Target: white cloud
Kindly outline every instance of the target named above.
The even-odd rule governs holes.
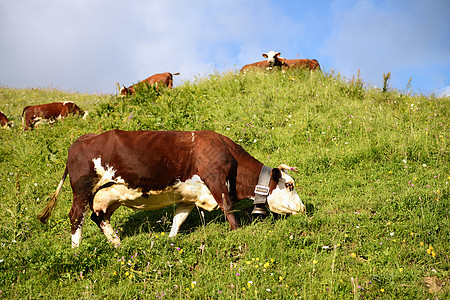
[[[224,70],[262,59],[261,54],[275,47],[288,46],[288,41],[278,33],[287,27],[295,29],[300,27],[280,15],[274,23],[273,16],[279,11],[267,1],[203,1],[188,2],[180,0],[172,1],[93,1],[83,0],[73,2],[45,0],[41,1],[23,1],[1,2],[0,7],[0,31],[3,41],[0,46],[0,84],[24,87],[46,86],[53,85],[63,89],[94,92],[114,92],[116,82],[127,85],[159,72],[178,72],[182,74],[174,80],[192,79],[194,75],[212,73],[215,69]]]
[[[450,6],[447,1],[374,1],[362,0],[351,2],[338,0],[333,2],[332,9],[334,16],[334,30],[321,49],[321,53],[331,58],[333,64],[347,76],[352,76],[360,68],[363,79],[375,84],[380,84],[383,74],[390,71],[394,80],[402,75],[400,70],[409,68],[425,70],[437,64],[450,64],[450,41],[448,31],[448,13]],[[404,82],[409,79],[402,78]]]
[[[438,96],[441,97],[450,97],[450,86],[448,86],[440,90]]]

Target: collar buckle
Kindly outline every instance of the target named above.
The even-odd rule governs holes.
[[[268,186],[258,185],[256,185],[254,193],[262,196],[266,196],[269,195],[270,189]]]

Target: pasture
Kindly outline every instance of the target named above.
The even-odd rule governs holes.
[[[0,108],[16,126],[10,130],[0,130],[0,298],[11,299],[184,299],[444,299],[450,297],[449,188],[449,98],[414,94],[408,85],[401,91],[389,89],[382,90],[368,86],[359,78],[346,79],[337,74],[326,74],[297,71],[239,74],[230,71],[185,83],[171,90],[158,91],[145,86],[133,96],[122,99],[114,96],[62,92],[53,88],[31,89],[0,88]],[[86,133],[98,133],[115,128],[126,130],[213,130],[231,138],[264,164],[275,167],[282,163],[297,167],[300,172],[290,174],[296,182],[296,191],[307,207],[307,214],[288,217],[272,215],[263,220],[252,221],[250,214],[253,207],[250,201],[241,201],[235,211],[243,227],[232,232],[222,212],[193,211],[175,238],[168,238],[174,207],[145,212],[119,208],[110,220],[122,240],[121,248],[115,249],[91,220],[87,219],[79,249],[71,249],[69,211],[72,200],[71,186],[67,180],[58,199],[58,204],[47,224],[40,224],[36,218],[56,188],[64,171],[67,149],[74,140]],[[50,126],[42,123],[36,130],[21,132],[22,107],[57,101],[72,101],[90,113],[86,120],[69,117]]]

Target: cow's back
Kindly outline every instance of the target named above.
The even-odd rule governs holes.
[[[173,77],[171,73],[167,72],[163,73],[157,74],[155,74],[144,80],[143,81],[143,82],[147,82],[148,84],[152,85],[160,83],[168,87],[168,88],[172,88],[173,82]]]
[[[133,188],[141,187],[144,191],[153,190],[159,190],[174,183],[178,180],[184,181],[196,174],[204,172],[209,168],[213,168],[214,162],[232,160],[232,156],[216,132],[204,131],[185,132],[171,131],[129,131],[113,130],[97,135],[84,136],[73,143],[69,149],[68,158],[68,165],[70,177],[74,182],[80,181],[80,185],[84,184],[89,185],[95,184],[101,172],[110,172],[116,178],[120,177],[126,181]],[[88,177],[91,182],[82,182]]]
[[[270,67],[270,64],[266,61],[259,61],[261,62],[251,63],[253,64],[248,64],[242,67],[240,72],[253,71],[258,70],[262,70],[266,69]]]

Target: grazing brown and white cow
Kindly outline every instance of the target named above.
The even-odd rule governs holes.
[[[273,51],[269,51],[268,53],[263,54],[263,57],[267,58],[267,61],[271,68],[276,66],[281,67],[284,69],[297,69],[306,68],[312,70],[320,70],[320,66],[317,60],[313,59],[312,60],[308,59],[287,59],[280,57],[281,53]]]
[[[33,106],[28,106],[23,109],[22,116],[22,122],[24,131],[35,128],[38,124],[46,120],[50,121],[52,123],[56,121],[56,119],[67,117],[69,115],[87,116],[86,115],[83,110],[80,109],[75,103],[71,102],[55,102],[51,103]]]
[[[8,119],[5,114],[1,111],[0,112],[0,127],[3,128],[10,128],[12,126],[12,122],[8,120]]]
[[[131,95],[135,93],[135,89],[138,84],[143,83],[147,83],[150,85],[154,85],[158,88],[161,86],[165,86],[170,89],[173,87],[173,75],[178,75],[181,73],[172,73],[174,74],[167,72],[163,73],[157,74],[151,76],[146,79],[141,81],[137,84],[131,86],[127,88],[127,87],[123,86],[120,90],[120,94],[123,95]]]
[[[69,175],[73,194],[73,201],[69,216],[71,222],[72,246],[76,248],[80,244],[83,226],[87,212],[92,209],[91,218],[100,228],[108,239],[117,247],[121,241],[110,224],[110,217],[116,209],[123,205],[134,209],[147,210],[155,210],[176,204],[170,237],[174,237],[190,212],[196,206],[209,211],[221,208],[226,216],[232,229],[238,228],[239,224],[233,212],[233,204],[242,199],[264,199],[261,203],[267,202],[268,208],[275,213],[284,214],[297,214],[305,211],[305,207],[294,189],[294,181],[284,170],[290,168],[284,164],[277,168],[269,168],[251,156],[240,146],[227,137],[211,131],[193,131],[189,132],[171,131],[129,131],[113,130],[99,134],[88,134],[81,137],[69,147],[66,168],[56,191],[38,218],[43,224],[50,216],[67,175]]]

